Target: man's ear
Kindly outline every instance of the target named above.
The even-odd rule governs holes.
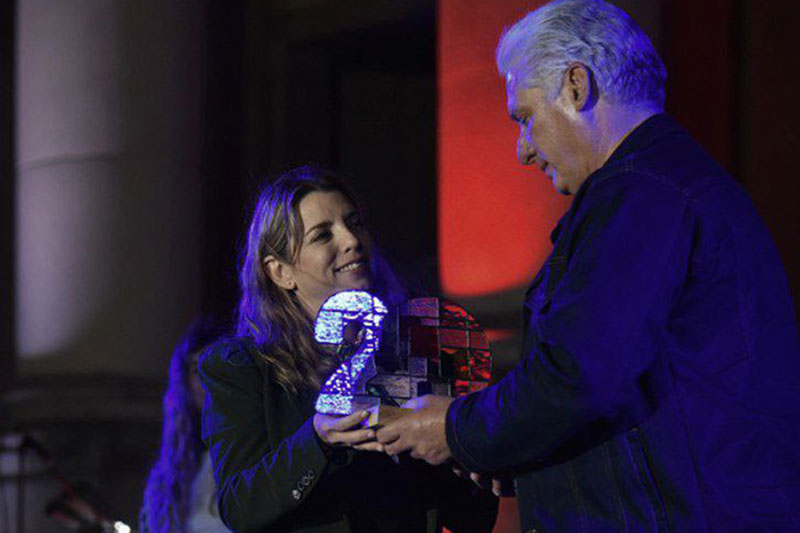
[[[576,111],[582,111],[593,104],[597,96],[597,91],[591,71],[584,65],[580,63],[571,63],[565,73],[563,83],[563,91],[568,101]]]
[[[262,260],[262,265],[267,276],[278,286],[288,291],[295,290],[297,286],[291,266],[281,261],[272,255],[268,255]]]

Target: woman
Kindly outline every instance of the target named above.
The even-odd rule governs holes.
[[[203,416],[203,437],[209,447],[219,488],[219,503],[222,520],[235,531],[280,531],[425,532],[443,523],[455,531],[488,531],[495,520],[497,502],[489,493],[474,494],[471,486],[451,474],[411,459],[398,465],[381,452],[372,430],[359,427],[367,413],[338,418],[314,413],[314,404],[321,385],[337,363],[323,354],[313,340],[312,322],[325,298],[343,289],[369,289],[390,305],[403,298],[398,284],[376,250],[365,227],[363,213],[351,193],[331,173],[309,166],[287,173],[262,191],[250,227],[240,277],[241,290],[236,337],[217,344],[201,358],[201,376],[207,395]],[[467,499],[463,510],[457,507]]]
[[[223,329],[212,320],[201,320],[192,326],[174,350],[170,364],[168,386],[163,399],[164,416],[160,456],[150,472],[146,485],[139,523],[140,532],[157,533],[185,532],[192,533],[222,533],[228,530],[219,518],[216,506],[214,484],[209,458],[200,436],[200,416],[203,400],[203,395],[198,376],[198,355],[222,335]]]

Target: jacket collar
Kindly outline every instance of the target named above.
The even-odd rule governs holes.
[[[628,156],[645,149],[656,142],[667,136],[677,132],[682,131],[682,129],[670,116],[665,113],[658,113],[648,118],[635,128],[615,150],[608,159],[603,166],[590,176],[590,178],[596,174],[624,159]]]
[[[584,182],[575,195],[567,212],[557,223],[550,236],[551,242],[555,243],[566,221],[576,212],[579,205],[593,184],[614,173],[616,167],[624,162],[630,156],[647,148],[665,137],[684,130],[666,113],[658,113],[648,118],[632,130],[601,167],[592,173]]]

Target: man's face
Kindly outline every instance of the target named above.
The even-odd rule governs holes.
[[[519,162],[524,165],[536,164],[551,180],[556,190],[563,194],[575,194],[589,173],[582,156],[585,152],[585,142],[580,134],[580,123],[577,110],[571,104],[566,89],[562,91],[555,100],[551,99],[544,90],[538,87],[528,88],[521,86],[513,75],[509,74],[506,81],[508,111],[512,119],[519,124],[520,129],[517,146],[517,154]]]

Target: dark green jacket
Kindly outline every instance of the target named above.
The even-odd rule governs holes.
[[[372,532],[401,532],[406,533],[436,531],[442,524],[454,531],[490,531],[496,516],[497,500],[487,492],[478,490],[445,469],[437,469],[406,457],[399,465],[383,454],[338,450],[331,454],[323,451],[312,424],[316,394],[308,391],[297,395],[287,392],[272,379],[270,370],[249,340],[236,339],[220,341],[204,354],[200,363],[200,375],[206,394],[201,433],[209,448],[218,487],[220,513],[225,523],[235,531]]]

